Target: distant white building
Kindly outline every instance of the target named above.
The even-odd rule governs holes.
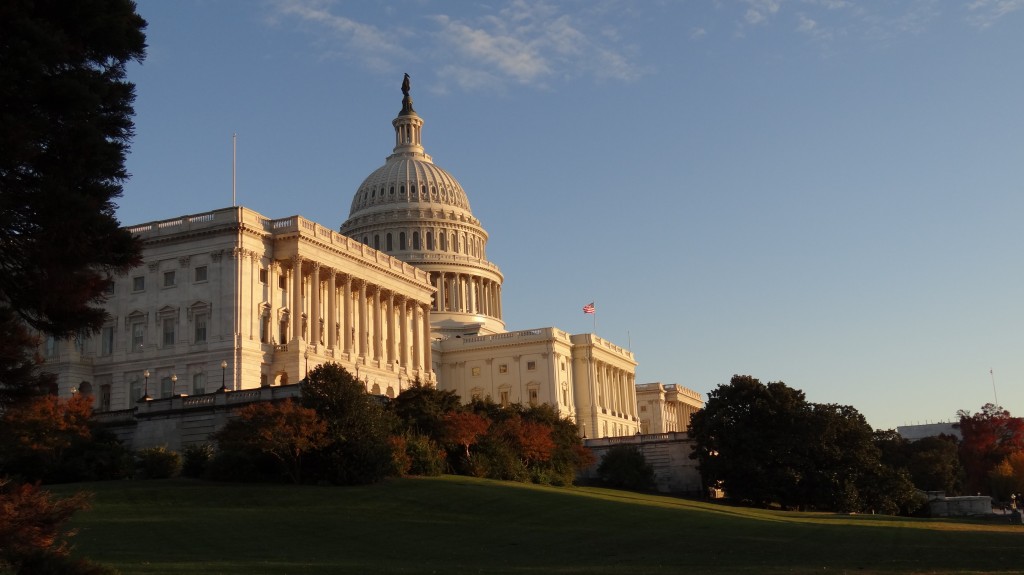
[[[665,384],[657,382],[637,385],[637,399],[639,408],[642,433],[656,434],[678,432],[685,432],[689,429],[691,416],[705,405],[702,394],[691,389],[675,384]]]
[[[914,441],[928,437],[935,437],[941,435],[947,435],[962,439],[962,435],[957,423],[951,422],[936,423],[909,425],[897,427],[897,433],[902,437],[910,441]]]
[[[423,123],[406,91],[400,114],[394,120],[394,153],[356,189],[347,220],[336,230],[299,216],[269,217],[240,206],[135,225],[128,228],[142,240],[144,265],[111,282],[106,305],[110,318],[98,335],[67,342],[45,342],[46,369],[58,373],[59,394],[92,393],[99,411],[130,410],[147,396],[156,400],[173,397],[185,408],[214,402],[182,402],[180,395],[201,396],[220,390],[234,391],[296,383],[318,364],[335,361],[362,379],[370,392],[394,397],[414,380],[456,391],[462,398],[489,397],[499,403],[550,404],[562,414],[575,419],[590,437],[633,435],[641,428],[634,377],[637,363],[632,353],[593,334],[570,334],[554,327],[507,332],[501,306],[503,274],[486,256],[487,233],[471,211],[467,195],[457,181],[426,154],[421,141]]]

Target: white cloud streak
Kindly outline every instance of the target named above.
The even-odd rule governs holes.
[[[966,5],[968,12],[969,10],[968,20],[971,24],[984,29],[992,26],[1005,17],[1024,8],[1024,0],[973,0]]]

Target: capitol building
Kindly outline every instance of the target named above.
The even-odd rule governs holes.
[[[454,391],[464,400],[489,397],[497,403],[548,404],[580,425],[581,435],[596,438],[685,430],[690,413],[701,405],[700,394],[670,385],[644,384],[640,404],[635,377],[637,362],[632,352],[592,333],[573,334],[554,327],[507,331],[502,306],[503,272],[487,258],[488,234],[471,209],[468,195],[452,175],[434,163],[423,146],[423,120],[415,110],[406,83],[400,112],[392,122],[395,136],[393,152],[354,192],[347,220],[327,225],[298,216],[273,217],[239,206],[129,226],[142,243],[143,265],[110,283],[105,304],[109,318],[98,334],[65,341],[46,340],[42,345],[45,370],[57,373],[59,395],[92,394],[97,412],[132,412],[153,409],[162,402],[184,411],[201,409],[234,394],[298,384],[309,370],[325,362],[337,362],[365,383],[368,392],[392,398],[416,381]]]

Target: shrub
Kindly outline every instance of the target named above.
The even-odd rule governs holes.
[[[643,454],[636,446],[622,445],[610,448],[599,465],[597,471],[600,478],[606,485],[617,488],[636,490],[652,490],[655,484],[653,467],[647,463]]]
[[[203,477],[206,473],[214,454],[211,444],[195,444],[187,446],[182,450],[182,475],[192,478],[198,478]]]
[[[433,476],[441,475],[445,471],[447,454],[435,441],[426,436],[417,434],[410,434],[405,439],[406,453],[410,463],[407,473],[414,475]]]
[[[136,477],[143,479],[162,479],[174,476],[179,470],[181,463],[180,455],[176,452],[161,446],[141,450],[136,453]]]

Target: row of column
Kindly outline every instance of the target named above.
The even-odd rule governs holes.
[[[421,302],[363,279],[323,266],[318,262],[297,256],[290,261],[290,269],[285,267],[286,263],[278,261],[272,265],[268,283],[272,293],[276,288],[279,275],[287,275],[290,300],[288,304],[291,326],[290,341],[302,340],[318,345],[322,343],[329,349],[342,351],[351,358],[361,357],[429,373],[431,368],[429,304]],[[304,283],[304,278],[309,278],[308,291]]]
[[[637,402],[634,381],[634,375],[630,372],[603,362],[597,361],[595,367],[598,389],[598,402],[599,406],[614,412],[635,416]]]
[[[439,312],[456,312],[487,315],[498,319],[502,319],[501,300],[501,284],[496,281],[475,275],[446,272],[431,272],[431,281],[437,290],[433,310]]]

